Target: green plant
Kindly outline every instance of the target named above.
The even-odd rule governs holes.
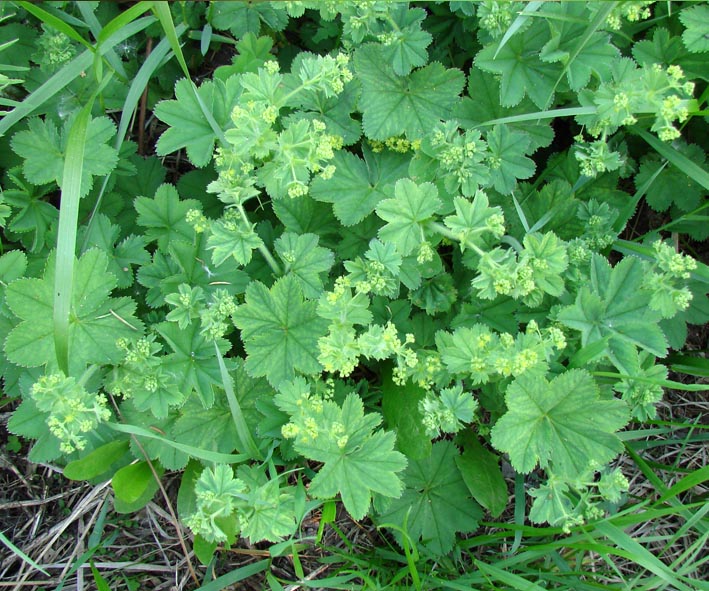
[[[161,470],[185,470],[178,508],[204,558],[241,535],[253,541],[297,538],[300,521],[317,505],[338,497],[355,520],[368,516],[392,529],[404,549],[419,546],[432,555],[446,555],[456,544],[456,534],[474,532],[485,510],[500,514],[506,493],[499,461],[508,461],[520,480],[530,473],[531,521],[567,532],[617,511],[628,480],[609,464],[624,450],[620,432],[630,421],[652,419],[668,375],[662,359],[685,344],[687,325],[706,323],[707,267],[670,245],[658,231],[634,238],[626,233],[635,205],[641,200],[691,226],[708,187],[702,147],[688,140],[705,127],[706,92],[695,98],[708,77],[700,22],[705,5],[670,6],[650,3],[402,3],[363,2],[211,3],[204,16],[194,4],[143,3],[102,23],[81,13],[101,43],[91,45],[62,10],[45,13],[17,3],[46,22],[37,42],[39,76],[50,77],[0,122],[2,133],[16,125],[5,175],[5,244],[15,247],[0,258],[4,376],[7,394],[23,399],[9,423],[13,433],[36,440],[30,459],[61,461],[72,478],[110,479],[123,510],[135,509],[150,500]],[[162,33],[186,77],[176,82],[173,96],[155,103],[153,112],[166,128],[155,147],[162,158],[182,149],[195,169],[169,185],[157,159],[140,157],[122,134],[151,71],[130,81],[137,64],[114,59],[120,31],[145,26]],[[205,19],[238,54],[198,86],[193,80],[178,36]],[[100,88],[64,120],[27,116],[63,90],[56,73],[91,65],[78,46],[88,44]],[[318,31],[299,51],[270,52],[294,18]],[[119,138],[105,113],[115,101],[122,106]],[[448,33],[440,41],[427,27],[437,23]],[[681,196],[667,188],[677,181],[689,186]],[[139,170],[147,173],[133,185],[127,180]],[[61,192],[60,211],[48,198]]]

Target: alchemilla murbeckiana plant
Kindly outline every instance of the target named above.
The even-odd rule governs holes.
[[[688,325],[708,322],[709,272],[677,240],[706,239],[706,120],[709,6],[702,2],[406,2],[325,0],[279,2],[139,3],[130,9],[143,15],[121,29],[117,6],[59,4],[106,31],[93,54],[77,36],[32,23],[40,8],[18,1],[0,28],[8,44],[1,53],[18,77],[4,76],[2,203],[4,253],[0,259],[1,369],[5,395],[18,399],[9,430],[33,441],[31,461],[60,463],[68,477],[99,482],[112,478],[118,511],[142,508],[157,490],[153,472],[183,471],[178,508],[203,557],[240,537],[274,542],[295,537],[306,514],[338,500],[354,519],[392,525],[439,556],[452,550],[458,535],[475,531],[486,511],[498,517],[509,503],[502,467],[527,481],[531,522],[570,528],[618,509],[629,484],[614,461],[623,451],[622,428],[654,417],[668,379],[666,356],[684,345]],[[142,156],[125,133],[141,92],[130,80],[142,80],[159,135],[153,156]],[[187,66],[216,46],[233,47],[234,58],[195,81]],[[627,229],[638,206],[649,207],[669,221],[638,239]],[[131,37],[150,26],[166,35],[147,60],[138,63]],[[172,47],[179,65],[148,82]],[[184,174],[166,183],[167,163]],[[178,47],[191,33],[200,47]]]

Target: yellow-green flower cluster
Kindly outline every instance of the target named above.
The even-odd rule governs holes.
[[[654,4],[654,0],[628,0],[619,3],[612,10],[606,19],[606,23],[611,30],[618,30],[622,27],[623,19],[633,23],[648,19],[651,15],[650,6]]]
[[[383,140],[368,140],[373,152],[380,153],[385,149],[398,153],[417,152],[421,147],[421,139],[410,140],[399,136],[394,136]]]
[[[111,414],[107,406],[106,397],[102,394],[90,393],[72,377],[67,377],[59,373],[41,376],[31,389],[30,394],[39,411],[48,413],[47,424],[50,432],[59,439],[61,452],[68,453],[85,449],[87,441],[85,435],[93,430],[101,423],[110,419]]]

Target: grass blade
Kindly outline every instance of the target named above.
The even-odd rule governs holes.
[[[547,119],[553,119],[559,117],[566,117],[584,115],[593,115],[597,113],[597,108],[592,106],[585,107],[574,107],[553,109],[499,118],[476,124],[472,128],[491,126],[499,124],[517,123],[531,121],[537,121]]]
[[[247,452],[254,459],[262,459],[263,457],[252,436],[241,409],[234,391],[232,379],[227,370],[221,353],[215,341],[214,344],[222,382],[236,430],[237,435],[242,451]]]
[[[705,466],[697,470],[686,476],[676,483],[663,494],[657,502],[663,502],[683,492],[708,480],[709,480],[709,466]]]
[[[571,65],[580,53],[593,34],[605,23],[608,16],[616,7],[617,2],[605,2],[599,9],[592,22],[590,23],[574,48],[570,53],[547,99],[546,104],[550,103],[557,89],[563,78],[567,73]]]
[[[59,92],[91,65],[94,56],[90,50],[86,50],[63,67],[32,93],[26,97],[18,106],[8,113],[0,121],[0,136],[4,135],[13,125],[37,109],[46,101]]]
[[[250,459],[246,454],[228,454],[206,450],[192,446],[173,441],[154,432],[143,428],[127,424],[113,423],[109,422],[104,424],[108,427],[119,432],[146,438],[156,440],[185,453],[195,458],[210,462],[231,464],[244,462]]]
[[[153,50],[133,78],[122,108],[115,144],[116,150],[120,150],[124,140],[134,112],[143,93],[153,75],[164,62],[170,52],[170,45],[168,39],[162,39]],[[108,185],[110,174],[104,180],[87,223],[87,228],[86,236],[81,248],[82,253],[87,249],[91,226],[101,204],[102,199]],[[186,27],[182,24],[177,27],[178,32],[184,31]]]
[[[47,571],[43,569],[33,560],[18,548],[0,531],[0,542],[6,546],[9,550],[19,557],[25,562],[31,566],[45,575],[50,577],[50,575]]]
[[[91,100],[77,115],[69,131],[64,166],[58,229],[54,294],[54,341],[58,365],[65,375],[69,376],[69,325],[73,283],[75,253],[81,182],[83,171],[84,149],[93,100]]]
[[[82,15],[89,26],[94,38],[98,39],[101,29],[101,25],[94,13],[92,8],[89,4],[80,2],[77,6]],[[122,64],[121,60],[111,47],[106,53],[105,58],[109,65],[118,75],[123,81],[127,82],[128,77]],[[97,78],[101,77],[101,64],[98,60],[102,59],[99,53],[95,59],[94,67],[97,71]],[[95,47],[98,49],[98,42]]]
[[[254,575],[264,571],[270,566],[270,560],[261,560],[261,561],[239,568],[219,577],[216,579],[198,588],[196,591],[221,591],[229,586],[246,579]]]
[[[612,551],[617,554],[622,548],[623,554],[629,554],[637,565],[653,573],[667,583],[680,591],[695,591],[695,589],[685,584],[672,570],[672,569],[663,563],[636,540],[627,534],[622,530],[609,522],[598,522],[594,524],[595,532],[600,533],[615,544],[619,548]]]

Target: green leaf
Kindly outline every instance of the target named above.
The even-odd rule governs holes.
[[[296,370],[306,374],[318,374],[322,369],[317,359],[318,353],[317,340],[326,333],[327,322],[315,313],[316,302],[303,301],[302,289],[296,277],[289,275],[278,280],[270,290],[259,281],[252,282],[246,290],[245,303],[238,308],[234,315],[234,322],[241,331],[241,337],[248,355],[245,367],[250,375],[256,377],[265,376],[274,387],[287,380],[293,379]]]
[[[659,158],[651,156],[643,159],[635,179],[635,187],[646,187],[645,198],[648,204],[654,211],[665,211],[673,204],[677,205],[680,209],[686,212],[694,209],[700,205],[702,197],[707,193],[691,177],[674,165],[665,165]],[[688,158],[694,163],[703,168],[706,157],[704,150],[696,144],[686,144],[678,140],[673,146],[677,151]]]
[[[181,200],[175,187],[169,184],[163,184],[157,189],[154,198],[140,196],[135,199],[134,206],[138,214],[137,223],[146,228],[145,237],[148,242],[157,241],[159,249],[166,252],[171,242],[180,240],[188,242],[192,242],[194,234],[193,228],[185,219],[186,212],[191,209],[201,209],[199,201],[192,199]]]
[[[356,51],[354,59],[355,68],[362,85],[362,93],[360,101],[360,109],[363,113],[363,122],[365,134],[371,139],[383,140],[403,133],[410,139],[422,138],[438,121],[448,119],[452,108],[465,84],[465,77],[460,70],[444,68],[440,63],[431,64],[404,77],[397,76],[382,53],[380,46],[370,44],[361,47]]]
[[[271,51],[273,44],[273,39],[267,36],[257,37],[252,33],[248,33],[236,43],[237,54],[233,57],[231,65],[225,66],[221,66],[215,70],[214,77],[224,81],[233,74],[238,74],[248,72],[257,72],[258,68],[262,67],[268,60],[273,58]]]
[[[486,248],[490,234],[488,223],[494,222],[493,216],[502,216],[502,210],[497,206],[490,207],[487,195],[482,191],[478,191],[472,201],[466,198],[458,196],[454,196],[455,215],[449,215],[444,219],[444,223],[455,235],[459,242],[461,252],[465,252],[466,248],[481,249]]]
[[[558,320],[564,324],[581,332],[583,346],[608,338],[607,352],[614,362],[627,356],[629,348],[640,347],[659,357],[663,357],[668,353],[666,340],[658,324],[660,315],[649,308],[651,292],[642,289],[646,271],[644,264],[636,257],[627,257],[614,268],[600,255],[594,255],[591,265],[590,286],[583,286],[579,291],[574,304],[563,308],[558,315]]]
[[[490,512],[494,517],[498,517],[507,506],[508,496],[508,489],[499,465],[499,457],[483,447],[474,435],[466,433],[464,440],[465,451],[456,458],[456,463],[468,489],[477,502]]]
[[[218,363],[214,353],[213,342],[200,332],[199,323],[194,322],[182,330],[175,322],[163,322],[154,327],[170,346],[173,351],[164,361],[163,366],[166,371],[170,373],[183,396],[193,391],[205,408],[209,408],[214,402],[214,385],[221,385],[221,377]],[[226,353],[229,347],[228,341],[220,338],[217,343],[222,354]]]
[[[496,125],[486,136],[489,152],[488,160],[490,169],[490,179],[495,189],[503,194],[510,194],[516,186],[516,179],[528,179],[535,173],[535,163],[525,155],[529,149],[530,139],[525,132],[512,131],[505,125]]]
[[[363,152],[364,160],[347,151],[336,151],[332,164],[336,167],[334,175],[326,180],[318,176],[312,182],[310,194],[315,200],[333,203],[333,211],[343,225],[350,226],[358,223],[371,213],[382,199],[393,196],[393,183],[407,175],[410,157],[385,150],[378,154],[364,148]]]
[[[545,6],[544,14],[549,16],[547,22],[551,30],[551,38],[543,47],[539,57],[543,62],[563,64],[566,77],[570,88],[577,92],[588,84],[593,73],[598,79],[604,80],[610,76],[610,65],[619,55],[619,51],[610,41],[609,34],[602,32],[596,32],[599,27],[604,25],[607,11],[601,11],[592,22],[588,22],[587,5],[580,3],[565,3],[549,4]],[[614,6],[609,6],[608,11],[612,10]]]
[[[342,92],[334,96],[327,96],[321,91],[305,91],[298,95],[301,105],[302,111],[295,116],[310,120],[317,119],[326,124],[327,132],[342,137],[343,145],[347,146],[356,143],[362,133],[362,127],[360,121],[352,117],[353,110],[355,111],[360,92],[360,85],[356,78],[346,84]],[[286,121],[290,120],[289,116]]]
[[[308,458],[324,464],[311,483],[309,491],[316,498],[329,499],[340,493],[345,507],[355,520],[365,517],[369,509],[373,492],[396,498],[401,493],[402,483],[397,475],[406,465],[406,458],[394,449],[395,437],[394,432],[373,431],[381,421],[381,416],[375,413],[364,414],[363,401],[354,393],[348,394],[341,407],[331,400],[318,401],[316,407],[308,393],[309,388],[302,378],[287,384],[276,397],[276,402],[281,409],[291,414],[292,423],[297,433],[294,445],[297,451]],[[313,433],[310,424],[315,419],[317,431]]]
[[[431,34],[421,29],[422,22],[426,17],[426,11],[421,8],[409,8],[408,5],[402,3],[394,6],[391,10],[392,25],[394,29],[391,34],[392,39],[387,41],[382,47],[383,58],[391,65],[395,73],[400,76],[409,74],[413,68],[423,66],[428,60],[428,54],[426,49],[432,40]]]
[[[593,465],[604,465],[622,451],[622,443],[615,433],[627,423],[629,416],[626,404],[617,399],[601,400],[597,386],[589,373],[583,370],[569,370],[549,382],[537,372],[524,373],[508,387],[505,398],[508,410],[497,422],[491,431],[492,443],[498,450],[507,453],[514,468],[521,473],[530,473],[537,464],[562,477],[579,478]]]
[[[0,256],[0,289],[4,290],[7,285],[13,281],[22,277],[26,271],[27,265],[27,257],[25,253],[19,250],[11,250]],[[0,291],[1,294],[5,291]]]
[[[537,110],[530,98],[525,98],[513,107],[500,105],[500,79],[490,73],[484,72],[477,68],[473,68],[469,75],[467,88],[469,96],[464,97],[455,107],[453,115],[463,127],[468,128],[480,127],[500,118],[533,113]],[[511,122],[504,124],[513,130],[523,131],[529,135],[531,142],[529,149],[529,153],[540,147],[546,147],[553,141],[554,133],[549,122],[541,118],[534,120],[523,120],[519,122]]]
[[[117,471],[113,477],[111,483],[113,489],[117,500],[131,507],[130,511],[137,510],[136,504],[143,502],[142,506],[148,503],[159,487],[150,465],[145,461],[141,461],[124,467]]]
[[[709,37],[707,33],[707,22],[709,22],[709,6],[703,5],[697,5],[682,10],[679,17],[682,23],[686,28],[682,35],[682,39],[687,49],[693,53],[705,52],[709,51]]]
[[[4,200],[13,207],[14,213],[6,226],[8,230],[22,234],[31,233],[31,239],[22,239],[30,252],[40,252],[45,246],[45,242],[53,240],[48,234],[48,228],[58,220],[58,209],[46,201],[47,195],[52,186],[36,187],[30,183],[23,182],[19,174],[13,174],[19,169],[13,169],[6,173],[12,184],[3,191]]]
[[[157,459],[162,467],[168,470],[179,470],[185,467],[190,456],[183,450],[177,448],[163,439],[142,436],[138,433],[133,433],[133,437],[130,438],[131,458],[142,458]],[[155,435],[159,434],[164,435],[169,434],[170,439],[174,439],[173,431],[175,423],[179,415],[174,408],[167,409],[165,417],[158,419],[153,413],[137,409],[134,397],[121,404],[120,411],[123,421],[142,432],[147,432]]]
[[[211,232],[208,239],[207,248],[212,251],[211,259],[214,265],[219,266],[232,257],[239,266],[246,266],[251,260],[253,250],[263,246],[263,242],[252,228],[246,229],[243,225],[231,221],[217,220],[211,224]]]
[[[118,439],[105,444],[97,448],[87,455],[79,460],[75,460],[66,465],[63,471],[63,476],[71,480],[90,480],[106,473],[112,465],[122,459],[128,451],[129,447],[129,442],[125,439]]]
[[[145,240],[142,236],[130,235],[118,243],[119,234],[121,230],[119,226],[112,224],[108,217],[102,214],[98,214],[93,218],[91,226],[84,229],[83,235],[79,239],[79,243],[83,243],[86,249],[96,247],[109,256],[108,271],[117,278],[117,288],[129,288],[133,283],[133,274],[132,267],[146,264],[150,262],[150,256],[145,247]]]
[[[475,57],[475,65],[482,70],[501,76],[500,91],[500,101],[504,107],[516,106],[527,94],[539,109],[544,109],[554,96],[553,90],[555,82],[561,69],[558,65],[542,62],[539,57],[549,38],[546,21],[536,21],[522,33],[515,34],[498,52],[498,44],[487,45]]]
[[[394,430],[397,436],[396,448],[412,460],[418,460],[428,457],[431,452],[431,441],[426,432],[418,406],[419,401],[425,398],[426,390],[413,384],[402,386],[393,383],[391,376],[391,367],[383,373],[382,392],[382,411],[388,427]]]
[[[306,234],[298,235],[286,231],[275,243],[275,250],[284,263],[286,272],[297,278],[305,298],[310,299],[317,299],[323,293],[323,282],[320,274],[328,272],[334,263],[334,254],[328,249],[318,246],[319,238],[316,234]]]
[[[289,18],[284,6],[272,3],[259,3],[249,4],[220,1],[214,2],[211,12],[211,23],[216,29],[223,30],[227,29],[238,39],[250,32],[255,35],[259,34],[262,24],[274,31],[282,31],[288,23]]]
[[[217,136],[202,110],[189,79],[183,78],[175,84],[175,100],[165,100],[158,103],[154,110],[156,117],[171,127],[160,136],[156,147],[158,155],[164,156],[182,148],[186,148],[188,159],[199,168],[206,166],[211,160]],[[217,124],[223,131],[231,126],[230,114],[241,92],[241,87],[238,81],[239,77],[235,75],[224,81],[217,79],[205,81],[196,91],[205,106],[211,113]]]
[[[413,540],[421,540],[430,551],[437,555],[445,554],[453,547],[456,532],[472,532],[478,527],[478,519],[483,515],[479,507],[471,498],[457,465],[458,449],[451,441],[441,441],[433,444],[431,456],[424,459],[410,462],[403,476],[406,487],[401,497],[393,501],[388,509],[378,517],[378,523],[390,523],[404,529]],[[400,541],[400,537],[395,530],[394,534]]]
[[[47,426],[48,413],[39,411],[33,398],[26,398],[12,414],[8,422],[8,432],[30,439],[37,439],[28,455],[28,459],[32,462],[48,462],[56,459],[62,455],[60,448],[60,441],[55,435],[51,434]]]
[[[394,198],[381,201],[376,209],[377,215],[388,223],[380,229],[379,236],[383,241],[395,244],[399,253],[405,256],[417,249],[424,240],[423,230],[425,225],[441,208],[442,204],[438,197],[438,191],[433,183],[424,183],[418,185],[409,179],[402,179],[396,182],[394,190]]]
[[[132,339],[142,333],[142,323],[134,317],[135,303],[129,298],[111,298],[110,294],[116,285],[116,278],[105,270],[109,261],[103,252],[93,249],[83,255],[76,264],[69,324],[69,350],[70,372],[75,375],[81,372],[87,363],[119,363],[123,353],[116,346],[116,340],[120,338]],[[8,336],[5,342],[5,351],[11,362],[28,367],[35,367],[56,361],[53,334],[53,301],[54,265],[50,259],[43,279],[25,278],[12,282],[7,289],[7,302],[14,314],[22,320]]]
[[[63,183],[64,162],[66,155],[69,131],[73,120],[67,120],[60,132],[52,121],[33,118],[28,121],[28,130],[18,132],[13,136],[12,147],[17,154],[24,158],[23,173],[27,180],[36,185],[55,182],[61,187]],[[86,195],[92,186],[94,176],[108,175],[115,167],[118,161],[118,151],[106,144],[116,132],[113,122],[108,117],[90,118],[86,132],[80,192],[80,196]]]

